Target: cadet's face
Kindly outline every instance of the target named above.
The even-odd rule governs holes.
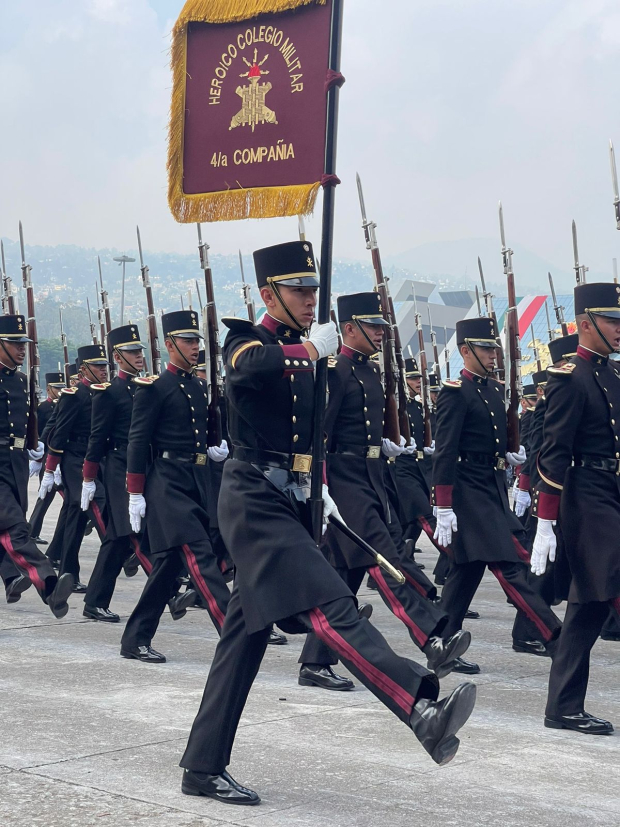
[[[431,401],[434,405],[437,401],[439,393],[435,391],[431,391],[430,393]]]
[[[496,353],[495,348],[490,348],[470,345],[463,348],[462,353],[465,367],[472,372],[479,374],[481,365],[487,372],[491,373],[495,369]]]
[[[124,350],[119,353],[115,351],[114,357],[121,370],[132,370],[139,373],[144,367],[144,356],[142,350]]]
[[[301,287],[281,286],[280,289],[282,297],[292,315],[296,318],[303,328],[309,328],[314,320],[314,312],[317,302],[317,288],[313,287]],[[289,321],[288,316],[284,313],[285,318],[278,316],[278,318],[286,323]],[[280,302],[278,301],[278,307],[284,312]]]
[[[179,351],[191,366],[197,364],[200,347],[200,341],[199,337],[183,338],[176,336],[174,342],[169,339],[165,339],[165,344],[173,364],[179,364]],[[183,368],[183,365],[178,366]]]
[[[610,318],[612,317],[597,316],[596,319],[598,325],[601,331],[607,340],[613,347],[616,351],[620,350],[620,319]]]
[[[20,366],[24,363],[26,352],[26,343],[12,343],[7,340],[2,340],[3,348],[0,347],[0,361],[4,363],[8,361],[7,367],[11,368],[15,365]],[[7,352],[9,357],[7,360]]]
[[[412,378],[407,378],[407,383],[410,389],[414,395],[418,395],[421,390],[421,377],[416,377]]]
[[[84,376],[90,381],[96,383],[101,383],[106,381],[108,377],[108,368],[107,364],[90,364],[83,366],[82,371]]]
[[[60,389],[55,387],[49,386],[47,388],[47,394],[48,398],[54,400],[58,398],[60,391]]]

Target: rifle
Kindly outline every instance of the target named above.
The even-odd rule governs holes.
[[[112,330],[111,316],[107,291],[104,289],[101,264],[99,255],[97,256],[100,285],[100,290],[102,310],[105,321],[105,330],[106,336]],[[107,345],[110,382],[114,374],[114,368],[115,364],[113,356],[112,349]]]
[[[547,301],[545,298],[545,304],[544,302],[547,323],[549,339],[549,341],[553,341],[555,338],[555,332],[551,324]]]
[[[87,302],[87,309],[89,321],[90,333],[94,344],[98,344],[96,332],[96,327],[92,320],[92,318],[89,301],[88,296],[86,300]]]
[[[548,275],[553,304],[557,322],[560,325],[562,336],[568,336],[568,328],[564,318],[564,308],[558,304],[557,300],[552,276],[549,271]]]
[[[106,332],[103,311],[101,307],[99,294],[98,289],[98,285],[96,281],[95,287],[96,291],[97,311],[97,320],[99,327],[99,335],[101,343],[105,343]]]
[[[427,305],[428,316],[429,322],[431,342],[433,350],[434,368],[439,384],[441,381],[441,366],[440,368],[438,349],[436,335],[433,328],[430,305]]]
[[[444,326],[444,342],[445,340],[444,356],[446,375],[446,377],[449,381],[450,377],[450,355],[448,346],[447,327]]]
[[[499,336],[499,329],[496,315],[493,304],[493,295],[487,291],[480,257],[478,257],[478,266],[481,282],[483,298],[488,316],[493,319],[497,333],[497,341],[499,346],[496,350],[497,368],[497,376],[500,381],[505,381],[505,365],[504,352],[501,340]]]
[[[574,220],[572,222],[572,235],[574,259],[574,268],[576,276],[576,284],[582,284],[586,283],[586,273],[589,269],[588,267],[579,264],[579,260],[576,224]]]
[[[206,295],[206,303],[203,313],[203,321],[205,341],[206,373],[209,390],[208,419],[208,439],[209,447],[215,446],[219,447],[222,441],[222,429],[220,405],[222,376],[222,358],[219,337],[217,313],[215,303],[213,277],[208,255],[209,245],[202,240],[201,225],[197,222],[199,257],[200,255],[200,265],[204,272]]]
[[[2,240],[0,240],[0,250],[1,272],[3,294],[2,301],[2,309],[4,314],[15,315],[16,313],[15,300],[12,290],[12,279],[7,275],[6,270],[4,248]]]
[[[24,287],[26,291],[27,311],[27,334],[30,341],[28,345],[29,391],[29,408],[27,426],[27,449],[36,449],[38,445],[38,433],[37,414],[39,379],[39,369],[40,365],[35,310],[34,291],[31,278],[31,266],[26,264],[22,224],[20,220],[19,225],[19,234],[22,263],[21,268]]]
[[[503,216],[503,209],[500,201],[499,211],[500,232],[504,270],[507,280],[508,306],[506,313],[506,324],[507,346],[509,358],[508,370],[506,372],[507,421],[508,451],[518,452],[520,448],[519,427],[519,407],[522,390],[520,367],[521,356],[519,334],[519,323],[517,311],[514,275],[512,261],[513,251],[506,246]]]
[[[245,282],[243,261],[241,252],[239,249],[239,259],[242,283],[242,288],[243,296],[248,315],[248,319],[254,324],[256,324],[256,315],[255,304],[251,297],[251,286]]]
[[[146,293],[147,307],[147,329],[149,350],[151,362],[152,375],[158,375],[161,371],[161,355],[159,346],[157,326],[151,285],[149,275],[149,268],[144,263],[139,226],[136,226],[142,281]]]
[[[431,416],[430,418],[431,406],[430,393],[428,381],[428,369],[423,330],[421,322],[421,314],[418,313],[417,306],[417,302],[414,288],[414,310],[415,324],[418,335],[419,357],[420,362],[419,367],[421,375],[421,396],[423,408],[424,426],[424,447],[430,447],[432,442]]]
[[[63,328],[62,310],[59,310],[61,343],[63,350],[64,367],[65,383],[68,388],[70,384],[71,366],[69,362],[69,358],[67,338]]]
[[[532,347],[534,355],[534,359],[536,360],[537,366],[537,370],[538,372],[542,371],[542,366],[534,333],[533,329],[533,325],[530,325],[530,334],[532,338]]]
[[[406,397],[402,392],[397,400],[400,374],[406,382],[403,372],[399,370],[396,356],[395,321],[392,317],[387,285],[383,272],[380,254],[375,232],[376,224],[367,219],[364,199],[360,175],[356,174],[357,187],[362,217],[362,225],[366,242],[366,248],[370,250],[376,282],[376,288],[381,300],[381,306],[388,322],[387,334],[384,340],[382,349],[385,392],[385,411],[383,436],[399,445],[401,433],[408,443],[410,438],[408,417],[406,409]]]
[[[617,229],[620,230],[620,195],[618,187],[618,181],[616,167],[614,147],[612,142],[610,139],[610,158],[614,199],[613,203],[615,211]]]

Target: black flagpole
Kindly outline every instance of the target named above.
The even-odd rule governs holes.
[[[322,358],[316,363],[315,386],[315,406],[312,453],[313,457],[310,500],[314,538],[318,545],[322,534],[322,519],[323,511],[322,492],[323,472],[325,460],[324,441],[324,424],[327,393],[327,358]],[[326,184],[323,195],[322,230],[320,264],[320,282],[318,308],[318,322],[322,324],[330,322],[333,231],[334,227],[335,188],[331,182]],[[327,94],[327,112],[324,175],[335,175],[337,144],[337,133],[339,85],[332,85]],[[337,74],[340,70],[340,62],[342,31],[342,12],[343,0],[333,0],[332,11],[329,56],[329,69]]]

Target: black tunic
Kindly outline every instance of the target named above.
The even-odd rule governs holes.
[[[28,414],[28,381],[23,373],[0,366],[0,444],[0,458],[0,531],[5,531],[23,521],[27,507],[28,465],[28,457],[25,445]],[[16,438],[21,441],[21,447],[11,446],[8,442]]]
[[[422,403],[415,397],[407,405],[411,434],[415,440],[417,448],[415,454],[403,454],[396,458],[396,476],[398,487],[402,520],[403,524],[409,524],[416,521],[421,516],[427,516],[432,510],[430,503],[430,495],[433,463],[432,456],[424,455],[424,415]]]

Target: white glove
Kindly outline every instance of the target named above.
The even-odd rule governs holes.
[[[431,445],[423,448],[424,454],[428,456],[432,456],[434,454],[435,450],[435,440],[432,440]]]
[[[546,520],[538,518],[536,535],[534,541],[531,556],[531,571],[537,575],[543,575],[546,569],[547,560],[552,562],[555,561],[556,553],[557,539],[553,529],[556,521]]]
[[[382,450],[385,456],[392,458],[399,456],[405,451],[405,440],[401,435],[400,440],[400,444],[396,444],[387,438],[382,438]]]
[[[522,490],[517,488],[513,490],[513,499],[515,507],[515,513],[517,517],[522,517],[531,504],[531,497],[528,491]]]
[[[146,510],[146,502],[144,496],[141,494],[130,494],[129,495],[129,509],[128,507],[131,529],[137,534],[140,530],[142,517],[144,518]]]
[[[54,473],[46,470],[40,484],[38,496],[41,500],[45,499],[46,495],[53,489],[54,483]]]
[[[55,470],[54,473],[54,482],[57,487],[60,487],[62,484],[62,475],[60,467],[60,465],[58,465]]]
[[[438,507],[436,517],[437,523],[433,538],[438,541],[439,545],[445,547],[449,546],[452,541],[453,532],[458,531],[457,519],[456,515],[452,508]]]
[[[524,446],[520,445],[518,452],[506,452],[506,459],[509,464],[514,467],[522,465],[525,461],[527,456],[525,450]]]
[[[84,480],[82,484],[81,503],[81,507],[82,511],[87,511],[96,493],[96,485],[95,481],[88,481]]]
[[[37,460],[31,459],[29,462],[29,479],[37,475],[40,471],[42,466],[42,462]]]
[[[222,462],[228,457],[229,453],[229,449],[226,440],[222,440],[221,444],[218,448],[218,446],[208,447],[207,452],[209,459],[215,462]]]
[[[327,484],[323,483],[322,487],[323,511],[323,534],[325,533],[329,516],[332,515],[342,522],[344,522],[339,512],[336,504],[329,492]]]
[[[45,445],[40,441],[38,441],[37,449],[28,449],[28,455],[29,459],[37,461],[42,459],[43,455],[45,451]]]
[[[417,449],[417,445],[414,437],[410,437],[409,445],[405,448],[403,453],[409,455],[413,455]]]
[[[315,322],[311,325],[308,341],[314,346],[317,351],[319,359],[336,353],[338,346],[338,333],[336,325],[331,320],[328,323],[322,324]]]

